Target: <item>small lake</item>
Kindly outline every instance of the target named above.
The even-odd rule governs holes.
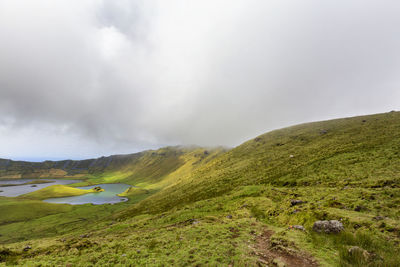
[[[79,205],[80,204],[87,204],[89,203],[97,205],[106,204],[108,203],[113,204],[123,202],[129,199],[125,197],[120,197],[116,195],[123,192],[130,187],[130,185],[124,184],[99,184],[95,185],[82,187],[76,187],[82,189],[90,189],[99,186],[106,191],[95,193],[89,193],[84,195],[67,197],[56,198],[52,198],[44,200],[45,202],[52,203]]]
[[[51,179],[41,179],[44,181],[50,181],[50,183],[35,184],[31,184],[23,185],[22,184],[31,182],[35,180],[40,180],[38,179],[20,179],[16,180],[0,180],[0,185],[14,185],[12,186],[6,186],[0,187],[0,196],[11,197],[15,197],[38,190],[44,188],[48,186],[55,185],[59,184],[64,185],[70,184],[77,183],[81,182],[81,180],[73,180]]]

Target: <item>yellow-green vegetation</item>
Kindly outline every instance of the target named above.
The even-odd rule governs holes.
[[[41,201],[12,198],[0,197],[0,213],[1,211],[0,220],[0,225],[11,224],[11,223],[28,221],[36,218],[40,218],[52,214],[69,211],[71,206],[67,205],[56,205],[45,203]],[[15,234],[14,232],[9,234]]]
[[[100,192],[104,191],[104,189],[98,189],[96,190],[95,188],[89,189],[81,189],[68,186],[64,185],[52,185],[33,192],[28,193],[20,196],[20,198],[25,198],[41,200],[43,199],[60,197],[75,196],[81,195],[89,193],[93,193]]]
[[[67,205],[52,205],[60,209],[59,213],[45,216],[28,215],[23,221],[11,221],[0,226],[0,241],[5,247],[0,249],[0,262],[30,266],[53,266],[69,264],[73,266],[166,266],[241,266],[272,265],[280,262],[291,266],[399,266],[400,262],[400,156],[400,112],[381,114],[304,124],[270,132],[247,142],[231,150],[169,147],[155,151],[145,151],[120,163],[122,167],[87,176],[86,183],[123,182],[134,186],[120,194],[131,199],[123,204],[97,206],[89,205],[74,206],[67,210],[61,210]],[[312,230],[316,220],[339,220],[345,229],[337,234],[318,233]],[[0,202],[13,201],[21,205],[29,200],[0,198]],[[38,206],[47,204],[35,200]],[[23,250],[28,244],[33,249]]]
[[[118,195],[118,196],[127,197],[133,197],[139,195],[148,194],[150,193],[149,190],[148,190],[141,188],[131,187],[129,188],[123,192],[119,194]]]
[[[129,198],[132,203],[136,203],[148,197],[150,194],[154,193],[154,191],[146,189],[134,187],[131,187],[119,194],[118,195],[118,196],[125,197],[129,197]]]

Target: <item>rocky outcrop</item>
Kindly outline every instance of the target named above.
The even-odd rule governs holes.
[[[313,226],[313,230],[319,233],[329,233],[327,234],[334,233],[338,233],[344,230],[343,224],[340,221],[336,220],[325,220],[323,221],[316,221]]]
[[[97,186],[92,189],[92,190],[96,192],[101,192],[105,190],[103,189],[99,186]]]

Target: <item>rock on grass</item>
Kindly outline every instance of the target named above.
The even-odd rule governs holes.
[[[340,221],[336,220],[326,220],[322,221],[316,221],[313,226],[313,230],[319,233],[338,233],[344,230],[343,224]]]

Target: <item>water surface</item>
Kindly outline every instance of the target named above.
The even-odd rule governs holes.
[[[54,203],[72,204],[73,205],[86,204],[90,203],[98,205],[108,203],[112,204],[127,201],[129,198],[116,196],[121,193],[130,187],[130,185],[124,184],[99,184],[97,185],[88,186],[82,187],[76,187],[82,189],[90,189],[99,186],[106,191],[95,193],[89,193],[84,195],[67,197],[56,198],[52,198],[44,200],[45,202]]]
[[[53,185],[59,185],[57,184],[65,185],[69,184],[78,183],[82,181],[80,180],[75,180],[53,179],[41,179],[43,180],[50,181],[50,183],[37,184],[19,185],[36,180],[42,180],[40,179],[19,179],[17,180],[0,180],[0,184],[9,185],[13,185],[15,186],[10,186],[0,187],[0,196],[11,197],[15,197],[28,193],[47,187]]]

